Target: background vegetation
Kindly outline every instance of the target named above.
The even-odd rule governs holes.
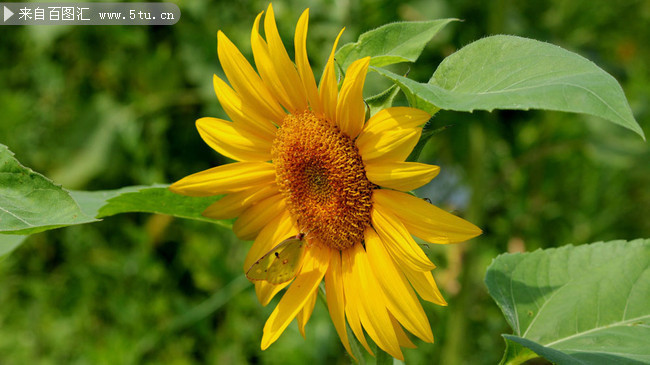
[[[303,341],[294,323],[268,351],[259,350],[262,327],[274,304],[261,308],[240,267],[250,243],[237,240],[229,230],[212,224],[144,214],[130,214],[107,218],[102,222],[36,234],[0,263],[0,364],[228,363],[349,363],[324,306],[318,303]],[[193,122],[201,116],[225,116],[214,95],[211,74],[222,74],[216,55],[216,31],[221,29],[250,57],[249,36],[254,16],[268,5],[266,1],[215,2],[198,0],[178,3],[183,15],[179,23],[166,27],[118,26],[2,27],[0,45],[0,143],[7,144],[21,162],[70,189],[101,190],[131,185],[172,182],[192,172],[228,162],[201,142]],[[483,279],[487,265],[500,253],[616,239],[650,238],[650,170],[648,146],[631,132],[597,118],[555,112],[513,111],[462,113],[441,111],[436,118],[438,124],[452,126],[431,140],[420,159],[441,166],[441,174],[419,194],[483,227],[485,234],[465,244],[431,247],[437,280],[450,305],[446,308],[425,304],[437,341],[405,352],[407,363],[496,364],[505,349],[500,334],[510,331],[498,308],[487,295]],[[313,68],[319,75],[338,29],[346,27],[341,44],[355,40],[360,33],[392,21],[456,17],[465,21],[449,25],[426,49],[418,63],[400,68],[417,81],[426,81],[442,59],[459,48],[488,34],[512,34],[554,43],[589,58],[620,81],[641,128],[650,133],[650,72],[647,62],[650,58],[650,4],[646,1],[469,1],[332,1],[312,1],[308,45]],[[288,46],[292,44],[294,26],[305,5],[299,1],[274,2],[280,30]],[[388,85],[378,75],[370,75],[366,93],[368,97]]]

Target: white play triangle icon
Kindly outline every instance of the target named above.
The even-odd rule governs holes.
[[[4,22],[6,22],[14,13],[9,9],[5,6],[4,7]]]

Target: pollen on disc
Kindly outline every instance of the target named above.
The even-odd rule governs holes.
[[[272,152],[273,162],[276,168],[276,179],[290,212],[302,230],[326,245],[340,250],[362,241],[364,229],[370,225],[370,214],[372,206],[372,193],[373,185],[367,178],[362,160],[354,141],[326,120],[308,111],[301,114],[287,116],[277,133]]]

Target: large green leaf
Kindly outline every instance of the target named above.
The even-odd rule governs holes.
[[[214,220],[201,215],[202,211],[219,197],[190,197],[174,194],[167,189],[168,185],[133,186],[115,190],[99,191],[68,191],[40,174],[22,165],[13,157],[13,153],[5,146],[0,143],[0,257],[6,255],[22,243],[27,235],[55,228],[98,221],[100,218],[127,212],[144,212],[165,214],[178,217],[213,222],[225,227],[231,227],[230,222]]]
[[[163,214],[184,218],[206,221],[219,224],[230,228],[230,224],[202,216],[201,214],[208,206],[216,201],[219,197],[191,197],[175,194],[168,190],[168,185],[159,184],[151,186],[133,186],[117,190],[99,191],[90,192],[86,191],[73,191],[72,195],[86,212],[100,218],[128,212],[143,212]]]
[[[512,36],[500,35],[485,38],[474,42],[448,57],[442,62],[428,83],[419,83],[389,71],[375,68],[374,70],[392,80],[402,88],[412,106],[432,112],[442,109],[461,111],[504,109],[544,109],[588,114],[601,117],[636,132],[645,139],[644,133],[634,118],[621,87],[613,77],[588,60],[574,53],[544,42]]]
[[[506,335],[509,347],[502,362],[506,364],[519,364],[529,357],[530,351],[519,351],[524,347],[558,364],[637,364],[650,362],[650,240],[601,242],[582,246],[567,246],[521,254],[505,254],[496,258],[487,271],[486,282],[490,294],[500,307],[513,330],[515,335]]]
[[[13,251],[17,247],[23,243],[27,236],[23,235],[7,234],[0,234],[0,259]]]
[[[402,62],[415,62],[428,42],[447,24],[458,19],[442,19],[433,21],[415,22],[399,22],[388,24],[362,34],[357,42],[344,45],[335,53],[335,58],[344,70],[354,61],[367,56],[371,57],[371,65],[379,67]]]
[[[177,217],[211,222],[230,229],[233,225],[228,221],[216,220],[202,216],[201,212],[219,198],[217,197],[189,197],[175,194],[168,190],[168,185],[159,184],[151,186],[132,186],[114,190],[98,191],[69,191],[69,195],[73,201],[81,210],[86,217],[102,218],[122,213],[139,212],[165,214]],[[15,234],[0,234],[0,258],[8,254],[21,244],[27,236]],[[40,226],[38,230],[28,231],[28,234],[75,224],[86,223],[92,221],[99,221],[99,218],[60,225]]]
[[[30,234],[49,229],[70,225],[97,221],[94,217],[84,214],[81,209],[68,192],[45,177],[20,164],[14,157],[13,153],[5,146],[0,143],[0,233],[21,234]]]

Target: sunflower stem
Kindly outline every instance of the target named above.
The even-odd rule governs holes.
[[[375,354],[376,356],[376,364],[379,365],[393,365],[394,363],[394,358],[389,354],[384,351],[378,346],[376,346]]]

